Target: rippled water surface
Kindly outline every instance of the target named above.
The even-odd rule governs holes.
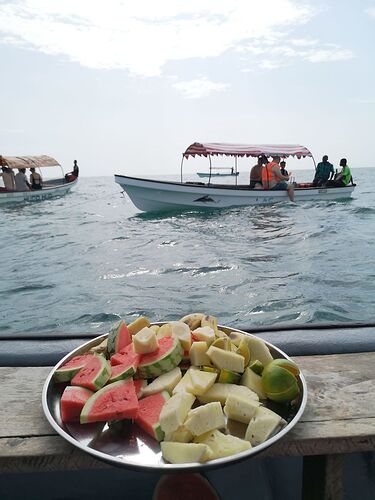
[[[120,189],[111,178],[82,178],[75,191],[62,199],[15,207],[1,208],[0,232],[1,268],[0,295],[0,335],[25,332],[104,332],[109,324],[121,316],[130,321],[133,316],[144,314],[154,320],[175,319],[190,312],[208,312],[217,316],[221,323],[239,327],[293,322],[299,324],[310,322],[374,320],[375,264],[374,230],[375,224],[374,169],[354,169],[358,185],[352,200],[336,202],[310,202],[294,205],[287,202],[271,206],[238,208],[201,212],[197,211],[161,214],[141,214],[127,198],[120,197]],[[311,173],[302,172],[297,179],[310,178]]]

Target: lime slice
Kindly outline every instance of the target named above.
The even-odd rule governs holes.
[[[225,350],[231,350],[231,343],[228,337],[224,337],[220,338],[217,338],[211,345],[218,348]]]
[[[264,369],[264,365],[258,360],[256,360],[249,365],[249,368],[255,373],[259,375],[261,375]]]
[[[240,382],[241,376],[240,374],[226,369],[221,369],[220,372],[218,382],[220,383],[224,383],[237,384]]]
[[[245,338],[243,338],[240,343],[237,349],[236,348],[236,353],[241,355],[244,357],[245,361],[245,367],[249,364],[250,360],[250,351]]]
[[[273,401],[284,403],[292,401],[298,396],[300,391],[296,377],[291,371],[278,365],[275,360],[264,368],[262,375],[262,385],[267,397]]]

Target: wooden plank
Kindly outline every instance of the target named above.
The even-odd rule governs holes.
[[[302,357],[294,358],[301,368],[307,379],[309,397],[306,410],[301,420],[290,433],[277,443],[258,456],[306,456],[375,450],[375,388],[374,377],[375,353]],[[20,368],[0,368],[2,387],[0,395],[0,470],[49,470],[100,467],[104,465],[69,444],[57,435],[48,423],[42,410],[41,395],[43,385],[51,367],[22,367]]]

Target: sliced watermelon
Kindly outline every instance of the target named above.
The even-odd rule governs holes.
[[[71,380],[73,376],[81,370],[92,358],[94,354],[85,354],[83,355],[79,355],[74,357],[68,361],[54,372],[54,380],[57,382],[67,382]]]
[[[95,391],[99,389],[105,385],[109,379],[111,375],[111,368],[108,362],[103,355],[94,355],[90,361],[72,378],[71,383],[74,386],[78,386],[87,388],[91,390]]]
[[[128,368],[128,372],[126,376],[129,377],[135,375],[138,366],[141,359],[141,354],[135,353],[133,348],[133,344],[131,343],[120,351],[120,352],[112,356],[110,360],[111,366],[121,365]]]
[[[167,336],[159,339],[159,346],[157,351],[142,355],[140,363],[139,362],[137,373],[140,378],[150,378],[158,376],[175,368],[181,361],[183,354],[183,350],[178,339],[170,336]]]
[[[108,383],[111,383],[128,378],[134,375],[135,371],[133,368],[126,365],[114,365],[116,366],[111,366],[111,376],[109,380],[108,379]]]
[[[164,438],[164,433],[161,429],[160,422],[160,413],[165,403],[170,397],[168,391],[162,391],[162,392],[148,396],[139,401],[139,409],[137,418],[135,419],[135,423],[151,436],[158,441],[162,441]]]
[[[220,500],[220,497],[206,478],[199,474],[188,473],[184,474],[179,474],[174,475],[170,474],[162,476],[155,488],[153,495],[152,500],[190,500],[194,499],[215,500]]]
[[[84,406],[87,401],[94,393],[90,390],[82,387],[74,386],[67,386],[64,391],[61,398],[60,403],[60,408],[61,420],[64,422],[79,422],[81,412]]]
[[[107,421],[127,419],[133,419],[137,416],[139,405],[132,378],[112,383],[104,387],[90,397],[83,408],[80,417],[81,424],[102,421]]]
[[[147,381],[144,379],[136,379],[138,380],[133,380],[137,397],[139,400],[142,396],[142,392],[143,390],[147,385]]]
[[[118,352],[125,347],[130,344],[132,340],[131,335],[129,331],[127,326],[123,320],[120,321],[111,327],[108,333],[107,346],[107,350],[109,357]]]

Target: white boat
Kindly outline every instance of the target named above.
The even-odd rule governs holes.
[[[208,157],[211,165],[211,156],[222,155],[239,157],[279,156],[285,158],[293,155],[298,158],[307,157],[314,158],[307,148],[297,145],[245,145],[212,143],[208,144],[194,143],[183,154],[183,159],[181,163],[181,182],[173,182],[132,177],[116,174],[115,180],[123,189],[137,208],[143,211],[155,211],[181,209],[208,208],[221,208],[239,206],[271,204],[277,202],[283,202],[288,200],[287,192],[259,189],[251,189],[248,184],[238,184],[236,176],[234,185],[213,183],[193,182],[183,182],[182,170],[183,160],[195,155]],[[310,184],[294,184],[295,202],[316,200],[321,201],[335,200],[349,198],[355,188],[355,184],[344,187],[314,187]]]
[[[230,170],[230,172],[211,172],[213,171],[205,172],[197,172],[197,174],[200,178],[221,177],[225,177],[238,176],[240,172],[234,170],[233,168],[221,167],[215,167],[215,170]]]
[[[42,189],[22,191],[11,191],[4,188],[0,188],[0,205],[4,204],[15,203],[31,202],[47,200],[63,196],[69,192],[78,182],[78,178],[71,174],[64,175],[62,170],[62,177],[43,181],[42,185]],[[47,167],[62,166],[54,158],[44,155],[39,156],[30,156],[10,157],[0,156],[0,166],[12,169],[26,169],[35,168],[39,169]]]

